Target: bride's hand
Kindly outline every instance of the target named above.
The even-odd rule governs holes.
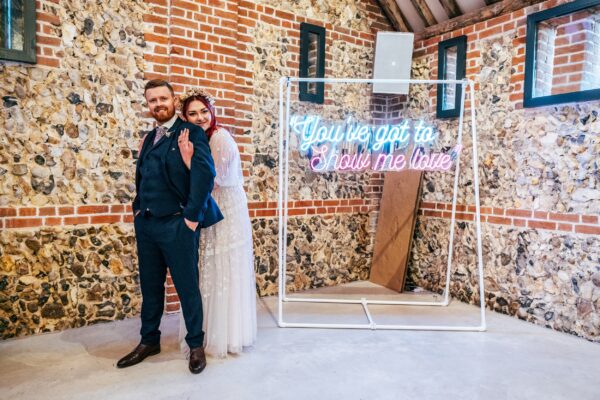
[[[191,161],[194,151],[193,143],[189,139],[189,130],[185,127],[180,134],[178,140],[178,146],[184,163],[188,169],[191,169]]]

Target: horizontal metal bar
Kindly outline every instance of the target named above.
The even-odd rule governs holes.
[[[469,84],[470,80],[423,80],[405,79],[369,78],[364,79],[354,78],[308,78],[288,77],[284,77],[280,80],[286,80],[290,82],[301,82],[324,83],[397,83],[420,84],[459,84],[465,86]]]
[[[369,324],[329,324],[307,323],[296,323],[282,322],[279,326],[283,328],[316,328],[339,329],[371,329],[373,325]]]
[[[309,298],[291,297],[287,297],[282,300],[285,302],[296,302],[319,303],[331,303],[354,304],[362,304],[364,300],[354,299],[340,299],[318,298]],[[366,304],[383,305],[411,305],[434,306],[446,306],[449,304],[445,302],[410,301],[403,301],[381,300],[371,300],[365,299]]]
[[[359,299],[335,299],[313,298],[307,298],[291,297],[287,297],[282,300],[285,302],[296,302],[319,303],[332,303],[355,304],[362,304],[362,301]]]
[[[382,324],[336,324],[314,323],[298,323],[282,322],[278,325],[283,328],[315,328],[338,329],[359,329],[382,330],[416,330],[439,331],[458,331],[463,332],[468,331],[481,332],[487,329],[483,326],[452,326],[418,325],[404,325]]]
[[[375,300],[367,300],[367,304],[378,305],[411,305],[434,306],[446,306],[449,304],[445,302],[437,302],[415,301],[397,301]]]
[[[440,331],[471,331],[482,332],[486,330],[485,327],[480,325],[476,326],[446,326],[424,325],[382,325],[376,324],[374,329],[379,330],[417,330]]]

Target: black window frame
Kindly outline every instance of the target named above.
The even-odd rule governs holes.
[[[449,48],[457,47],[456,80],[463,80],[466,76],[466,66],[467,38],[466,34],[454,38],[439,42],[438,47],[438,80],[444,80],[446,73],[446,53]],[[455,104],[453,109],[443,110],[444,84],[437,84],[437,91],[436,118],[454,118],[459,117],[461,111],[462,85],[456,84]]]
[[[24,46],[23,50],[10,49],[3,47],[4,43],[3,42],[4,38],[0,38],[0,60],[30,63],[34,64],[37,60],[36,53],[36,7],[35,0],[24,0],[24,26],[23,39]],[[4,0],[0,0],[0,6],[5,12],[5,7],[9,6]],[[3,12],[2,15],[2,19],[7,14]],[[4,19],[0,23],[5,24]]]
[[[523,107],[528,108],[551,105],[556,104],[595,100],[600,98],[600,88],[596,89],[583,90],[576,92],[567,93],[537,97],[533,97],[534,84],[535,80],[535,64],[537,44],[537,24],[544,21],[569,14],[600,5],[600,0],[576,0],[576,1],[558,6],[547,10],[531,14],[527,18],[526,41],[525,67],[524,88]]]
[[[326,29],[323,27],[303,22],[300,25],[300,50],[299,77],[304,79],[308,77],[310,34],[315,34],[318,36],[317,57],[317,65],[316,78],[324,78],[325,70],[325,57]],[[308,93],[308,82],[299,82],[299,97],[300,101],[305,101],[320,104],[324,104],[324,82],[316,82],[316,93]]]

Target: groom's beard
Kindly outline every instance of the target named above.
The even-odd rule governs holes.
[[[175,112],[175,111],[174,107],[170,107],[160,106],[151,110],[151,114],[154,119],[159,123],[163,123],[168,121],[174,116]]]

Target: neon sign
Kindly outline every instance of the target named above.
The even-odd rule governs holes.
[[[431,148],[437,137],[437,132],[423,121],[413,121],[406,119],[395,125],[386,125],[370,126],[358,123],[350,116],[341,124],[325,125],[319,116],[291,116],[290,127],[299,138],[299,149],[309,155],[311,169],[317,172],[336,171],[359,171],[369,169],[377,171],[399,171],[409,169],[427,171],[448,171],[460,153],[462,146],[457,144],[447,152],[427,152],[426,148]],[[406,154],[412,141],[413,145],[410,157]],[[404,154],[397,151],[404,149]]]

